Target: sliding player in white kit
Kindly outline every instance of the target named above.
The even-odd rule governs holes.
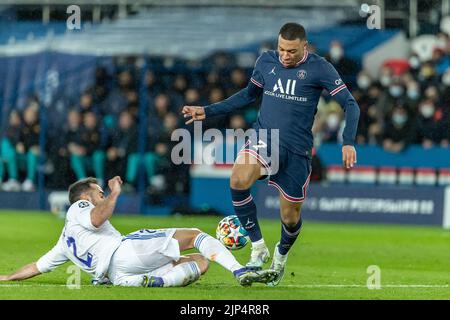
[[[86,178],[69,186],[69,200],[71,205],[67,212],[65,226],[56,245],[36,262],[27,265],[9,275],[0,276],[0,281],[24,280],[52,270],[69,260],[93,276],[93,283],[110,283],[122,286],[168,287],[175,286],[185,286],[199,279],[200,275],[206,272],[209,260],[215,261],[233,273],[238,282],[245,286],[258,282],[266,283],[272,281],[277,274],[273,270],[251,271],[241,265],[228,250],[217,240],[196,228],[142,229],[123,237],[109,222],[121,191],[122,179],[118,175],[107,182],[111,192],[107,198],[95,178]],[[195,247],[201,252],[182,256],[180,252]]]

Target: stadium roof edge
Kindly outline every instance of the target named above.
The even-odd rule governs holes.
[[[131,5],[145,6],[149,5],[154,6],[269,6],[273,7],[274,5],[273,0],[255,0],[251,1],[245,0],[163,0],[141,0],[137,1],[131,0],[99,0],[95,1],[89,0],[77,0],[77,5],[89,5],[93,6],[112,5],[122,6]],[[43,1],[29,0],[6,0],[1,4],[6,5],[73,5],[74,0],[47,0]],[[357,0],[342,0],[338,1],[332,0],[315,0],[313,5],[316,7],[346,7],[351,6],[355,7],[359,5],[361,1]],[[277,0],[276,7],[289,6],[310,6],[312,5],[310,0]]]

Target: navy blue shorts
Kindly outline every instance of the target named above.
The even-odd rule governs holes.
[[[261,177],[260,180],[268,178],[268,185],[272,186],[278,189],[281,195],[287,200],[291,202],[303,202],[305,199],[312,169],[311,162],[311,157],[295,153],[283,146],[274,146],[269,143],[265,143],[261,139],[256,143],[249,138],[239,153],[247,153],[258,160],[266,170],[267,175]]]

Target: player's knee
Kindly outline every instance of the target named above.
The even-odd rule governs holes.
[[[194,237],[203,232],[203,231],[197,228],[191,228],[192,234],[193,232]]]
[[[194,247],[194,244],[195,240],[199,234],[201,234],[203,231],[197,228],[190,228],[189,231],[190,237],[189,235],[190,241],[190,247]]]
[[[233,172],[230,178],[230,186],[232,189],[243,190],[250,188],[251,185],[251,181],[250,177],[244,174],[238,173],[240,174],[234,173]]]
[[[283,208],[282,210],[281,219],[283,224],[288,227],[295,227],[298,223],[300,219],[300,213],[298,209],[294,208]]]

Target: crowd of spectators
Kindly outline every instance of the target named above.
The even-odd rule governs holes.
[[[64,121],[53,123],[47,133],[45,165],[42,169],[46,174],[46,186],[50,188],[66,188],[69,183],[88,176],[95,176],[103,183],[114,175],[121,175],[124,179],[126,191],[134,191],[139,185],[140,172],[145,173],[145,186],[149,193],[186,194],[189,190],[189,165],[174,165],[169,156],[174,143],[170,138],[172,131],[185,126],[180,111],[183,105],[203,105],[219,101],[246,87],[251,73],[251,68],[239,68],[233,55],[224,53],[214,55],[207,70],[192,72],[166,72],[150,67],[145,75],[146,101],[146,111],[145,140],[141,138],[140,71],[134,58],[125,59],[126,63],[116,62],[116,72],[112,73],[103,67],[98,67],[95,73],[95,84],[81,94],[78,100],[65,107]],[[357,63],[346,57],[343,46],[337,41],[331,42],[329,53],[322,53],[336,68],[348,85],[361,109],[357,143],[379,145],[390,152],[400,152],[410,144],[421,144],[425,149],[433,146],[450,147],[450,42],[447,34],[438,34],[443,44],[435,49],[431,61],[422,61],[415,55],[411,55],[406,68],[400,71],[387,65],[381,68],[377,77],[371,77],[367,71],[359,69]],[[0,180],[4,191],[35,191],[40,149],[39,100],[31,96],[25,107],[11,112],[1,142]],[[325,91],[319,103],[319,109],[313,129],[316,144],[327,142],[340,142],[344,116],[342,109]],[[257,117],[259,101],[238,112],[206,120],[202,128],[249,128]],[[145,155],[140,162],[141,151]],[[144,140],[145,150],[141,150],[142,146]]]
[[[432,58],[423,62],[416,54],[412,54],[408,61],[395,61],[396,65],[387,62],[380,69],[377,77],[371,77],[366,70],[360,70],[357,74],[355,83],[350,89],[358,104],[361,112],[357,137],[357,144],[361,145],[366,144],[379,145],[389,152],[400,152],[411,144],[418,144],[426,148],[437,146],[446,148],[450,146],[450,43],[449,36],[443,32],[437,35],[440,44],[434,48]],[[339,142],[343,125],[343,112],[338,104],[325,95],[319,106],[319,112],[314,130],[317,142]],[[342,75],[344,70],[339,70],[339,63],[330,59]]]

